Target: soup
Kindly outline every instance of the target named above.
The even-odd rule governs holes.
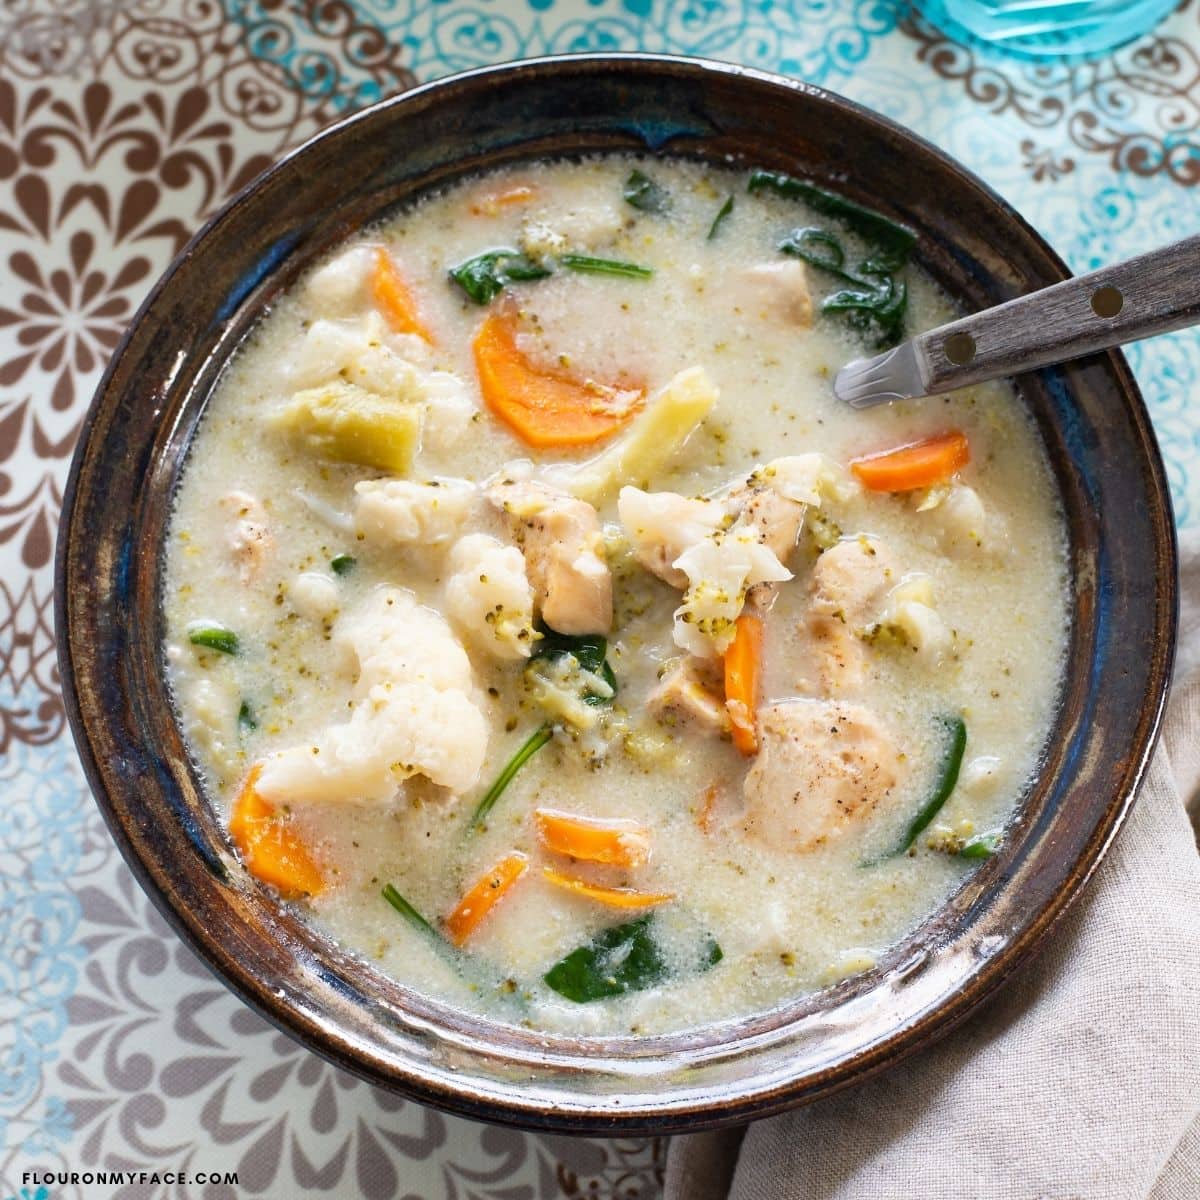
[[[856,413],[832,397],[831,378],[846,361],[952,318],[951,306],[914,264],[909,230],[789,177],[673,160],[609,157],[515,167],[457,184],[358,234],[281,297],[227,367],[195,435],[171,517],[164,601],[169,679],[189,746],[247,868],[339,943],[406,985],[465,1010],[546,1030],[605,1034],[673,1030],[760,1010],[862,971],[930,914],[993,852],[1036,769],[1056,710],[1067,631],[1065,532],[1046,458],[1025,408],[1006,384]]]

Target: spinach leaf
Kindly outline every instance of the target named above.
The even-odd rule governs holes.
[[[552,274],[549,268],[532,260],[518,250],[503,247],[484,252],[466,260],[449,270],[449,276],[473,302],[479,305],[486,305],[510,283],[542,279]]]
[[[904,837],[892,854],[899,854],[908,850],[945,804],[956,786],[966,746],[967,734],[965,723],[960,716],[944,716],[940,718],[947,731],[948,741],[931,795],[910,823]]]
[[[193,623],[188,627],[188,638],[192,644],[230,655],[237,655],[239,651],[239,638],[235,632],[221,625],[202,621]]]
[[[330,560],[330,565],[335,574],[339,576],[343,576],[351,572],[357,564],[357,559],[347,553],[340,553]]]
[[[547,971],[543,981],[554,991],[575,1003],[583,1003],[649,988],[660,982],[666,976],[666,964],[650,930],[651,916],[645,916],[637,920],[601,931],[587,944],[572,951]]]
[[[633,921],[601,931],[588,943],[572,951],[547,971],[542,980],[554,991],[575,1003],[584,1003],[650,988],[663,981],[668,973],[666,964],[652,931],[653,914],[648,914]],[[715,940],[709,939],[701,948],[698,965],[702,972],[722,961],[723,952]]]
[[[639,169],[634,169],[625,182],[622,194],[626,202],[639,210],[660,215],[670,212],[672,204],[670,194],[661,186]]]
[[[907,306],[907,289],[904,281],[897,281],[891,272],[881,270],[877,259],[870,256],[855,268],[848,267],[844,248],[837,237],[820,228],[808,227],[795,230],[779,243],[780,250],[840,279],[850,286],[829,294],[822,303],[822,311],[829,313],[845,312],[854,327],[866,332],[874,326],[880,346],[894,345],[903,338],[903,324]]]
[[[542,638],[537,642],[530,662],[540,659],[555,659],[571,654],[583,669],[604,679],[615,696],[618,686],[616,676],[606,658],[607,639],[599,635],[566,635],[542,626]],[[601,706],[612,702],[613,696],[604,697],[590,692],[583,698],[585,703],[594,706]]]
[[[856,233],[876,251],[873,260],[879,270],[894,271],[906,264],[917,241],[917,235],[911,228],[842,196],[786,174],[757,169],[751,172],[747,190],[752,193],[766,189],[789,198],[802,200],[815,211],[838,220]]]
[[[717,235],[722,224],[731,213],[734,207],[735,200],[732,194],[727,197],[724,203],[718,211],[709,229],[706,240],[713,240]]]
[[[468,825],[468,831],[480,829],[487,816],[514,777],[533,755],[551,740],[553,733],[553,725],[545,724],[533,733],[522,745],[503,768],[494,782],[479,802]]]
[[[560,256],[558,261],[561,266],[579,273],[604,274],[635,278],[651,278],[654,273],[652,268],[625,261],[600,258],[583,254],[568,253]]]
[[[1002,834],[998,829],[973,836],[967,841],[958,852],[959,857],[970,859],[985,859],[991,857],[995,852],[1002,838]]]
[[[388,883],[381,890],[382,897],[411,925],[421,933],[432,938],[438,942],[442,942],[446,939],[423,917],[413,905],[404,898],[392,884]]]

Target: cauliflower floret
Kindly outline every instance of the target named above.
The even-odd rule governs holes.
[[[352,384],[400,403],[422,403],[426,408],[423,436],[437,449],[453,445],[477,410],[463,382],[453,373],[429,368],[430,348],[420,336],[393,332],[379,313],[372,310],[348,320],[317,320],[310,326],[290,372],[290,382],[297,391],[339,381]]]
[[[533,619],[533,590],[526,575],[524,557],[517,547],[503,544],[487,534],[477,533],[464,537],[454,545],[450,560],[452,574],[445,587],[447,609],[458,625],[491,654],[500,659],[529,658],[534,640]]]
[[[749,482],[770,487],[786,498],[810,506],[819,507],[825,499],[844,501],[855,495],[859,487],[851,475],[832,459],[820,453],[807,453],[777,458],[758,468],[751,474]]]
[[[424,363],[428,349],[420,337],[394,334],[379,313],[372,310],[350,319],[335,320],[321,319],[314,321],[307,331],[289,373],[290,383],[297,389],[319,386],[337,379],[355,384],[368,390],[406,401],[416,401],[424,398],[419,392],[419,372],[416,363]]]
[[[1002,761],[999,757],[990,755],[980,755],[974,757],[962,766],[958,781],[958,787],[974,797],[985,797],[991,795],[996,789],[1002,778]]]
[[[552,223],[541,216],[525,222],[518,238],[520,249],[531,258],[540,262],[560,256],[565,253],[593,250],[611,241],[620,231],[623,225],[623,216],[611,202],[579,204],[555,212]]]
[[[939,663],[950,648],[952,636],[935,607],[932,581],[927,575],[917,574],[904,579],[890,594],[879,624],[884,629],[894,632],[898,639],[922,660],[934,664]]]
[[[294,802],[347,801],[382,804],[392,798],[403,780],[417,773],[458,793],[475,784],[487,745],[487,723],[481,712],[462,691],[440,691],[426,683],[388,683],[375,686],[356,702],[349,722],[332,726],[311,743],[294,746],[267,758],[256,788],[267,800]]]
[[[488,724],[475,700],[470,661],[441,615],[418,604],[412,593],[391,587],[378,589],[338,630],[334,641],[358,663],[349,721],[331,726],[316,738],[266,757],[256,787],[267,800],[279,802],[387,802],[404,779],[417,773],[459,794],[475,784],[487,752]]]
[[[532,699],[550,716],[579,731],[590,731],[599,724],[604,714],[601,708],[587,700],[590,695],[604,701],[611,700],[615,693],[606,679],[580,665],[574,655],[566,654],[539,658],[525,670],[525,681]]]
[[[355,485],[356,507],[355,514],[356,530],[368,538],[426,546],[443,544],[455,538],[468,516],[477,494],[477,487],[469,481],[451,478],[441,478],[425,483],[394,479],[362,481]]]
[[[447,371],[435,370],[424,374],[423,383],[428,407],[423,432],[423,440],[432,450],[443,451],[453,448],[465,432],[478,408],[459,377]]]
[[[347,250],[319,269],[311,276],[304,290],[305,298],[314,311],[328,317],[341,317],[354,315],[366,305],[369,297],[368,283],[374,263],[375,247],[360,245]]]
[[[336,583],[330,576],[317,572],[304,572],[299,575],[289,589],[288,596],[291,606],[301,616],[318,623],[326,621],[336,613],[339,606],[339,595]]]
[[[792,574],[759,539],[753,528],[736,527],[727,532],[717,531],[683,553],[673,564],[686,575],[689,584],[680,607],[676,610],[673,637],[677,645],[700,658],[709,658],[723,654],[733,639],[735,622],[742,610],[748,589],[762,582],[781,582],[792,578]]]
[[[358,673],[358,691],[360,695],[378,684],[398,681],[426,683],[440,691],[457,690],[470,694],[474,687],[469,657],[442,616],[431,609],[419,604],[411,592],[395,587],[384,587],[372,593],[357,610],[340,621],[333,639],[335,649],[349,657]]]
[[[193,742],[203,748],[215,764],[225,771],[231,770],[236,762],[238,746],[237,712],[239,699],[229,686],[223,686],[207,675],[188,682],[185,688],[187,703],[183,710],[189,714],[187,732]]]
[[[687,498],[672,492],[649,493],[631,486],[621,488],[618,500],[618,515],[638,562],[663,581],[682,589],[688,585],[687,575],[674,564],[683,552],[731,522],[731,517],[724,505],[716,501]]]
[[[998,514],[988,513],[979,494],[971,487],[956,480],[951,483],[938,486],[919,494],[916,511],[931,514],[929,518],[942,549],[951,553],[972,552],[1003,553],[1008,543],[1008,533],[1004,521]]]

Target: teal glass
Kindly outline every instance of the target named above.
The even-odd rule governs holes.
[[[1177,6],[1178,0],[915,0],[915,7],[929,21],[957,41],[979,41],[1000,50],[1027,57],[1039,58],[1097,54],[1111,49],[1150,31]]]

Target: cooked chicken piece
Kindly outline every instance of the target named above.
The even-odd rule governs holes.
[[[718,735],[729,730],[729,720],[722,694],[722,681],[718,672],[719,660],[705,660],[689,656],[670,669],[646,698],[646,708],[661,722],[669,726],[685,725],[704,734]]]
[[[745,810],[742,823],[746,833],[776,847],[805,852],[844,835],[853,824],[867,817],[896,785],[902,771],[899,756],[891,736],[875,714],[861,705],[837,701],[796,699],[771,705],[760,711],[760,750],[744,781]]]
[[[737,508],[739,523],[754,528],[761,542],[785,565],[797,542],[804,521],[806,506],[800,502],[787,498],[771,487],[755,487],[750,484],[742,484],[730,493],[729,500]]]
[[[247,584],[256,577],[264,561],[273,548],[274,540],[270,531],[267,514],[263,505],[255,496],[243,491],[234,491],[221,498],[218,505],[231,516],[225,537],[242,583]]]
[[[486,493],[493,504],[509,515],[518,531],[524,553],[527,573],[535,595],[535,605],[547,627],[567,635],[608,634],[612,623],[612,577],[604,557],[603,541],[598,515],[592,505],[535,481],[496,484]]]
[[[673,492],[650,493],[628,485],[621,489],[618,500],[618,515],[633,548],[635,558],[647,570],[665,582],[682,590],[688,586],[688,576],[673,564],[688,549],[716,530],[732,521],[725,506],[715,501],[685,497]]]
[[[731,491],[728,500],[738,513],[738,524],[753,529],[759,539],[785,567],[797,542],[806,515],[806,505],[783,495],[772,486],[757,486],[748,480]],[[747,593],[746,602],[751,609],[762,613],[771,607],[779,585],[773,581],[755,584]]]
[[[810,576],[810,601],[805,626],[811,645],[817,676],[816,683],[823,692],[832,695],[853,694],[861,686],[865,671],[867,650],[859,633],[875,622],[889,592],[901,579],[887,545],[876,539],[862,536],[838,543],[819,557]]]
[[[794,259],[782,261],[757,265],[743,270],[732,282],[732,294],[735,307],[744,315],[759,319],[779,322],[805,328],[812,327],[813,306],[804,262]]]

